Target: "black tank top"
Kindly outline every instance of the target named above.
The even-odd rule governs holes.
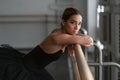
[[[64,53],[62,52],[64,51],[60,50],[57,52],[53,54],[48,54],[42,50],[39,46],[36,46],[32,51],[23,57],[24,58],[24,62],[26,66],[33,70],[33,69],[36,70],[34,69],[39,69],[39,70],[45,67],[50,63],[53,61],[55,61],[60,58],[60,56]]]
[[[62,54],[62,50],[59,51],[54,54],[47,54],[38,46],[37,45],[34,49],[27,54],[26,55],[21,53],[16,50],[12,48],[0,47],[0,80],[53,80],[52,76],[43,68],[45,67],[50,63],[53,61],[56,61]]]

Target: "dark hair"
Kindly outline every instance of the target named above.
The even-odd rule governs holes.
[[[62,17],[62,21],[63,20],[67,21],[72,15],[80,14],[81,15],[79,11],[77,9],[70,7],[68,8],[66,8],[63,13]]]
[[[77,9],[70,7],[68,8],[66,8],[63,13],[62,18],[62,20],[67,21],[71,16],[79,14],[81,15],[81,14]],[[62,30],[64,26],[63,26],[61,22],[61,28]]]

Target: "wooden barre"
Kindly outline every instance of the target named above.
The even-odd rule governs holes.
[[[0,24],[27,24],[40,23],[49,23],[54,24],[58,21],[56,21],[57,17],[61,17],[58,15],[54,15],[50,14],[52,15],[44,14],[15,14],[11,15],[0,15],[1,20],[0,18]],[[33,19],[37,18],[36,19],[36,20]]]
[[[94,80],[94,78],[91,72],[86,60],[81,47],[80,45],[76,44],[75,47],[75,56],[77,64],[80,77],[81,78],[76,80]],[[78,73],[77,71],[76,73]],[[76,68],[76,70],[77,70],[77,69]]]

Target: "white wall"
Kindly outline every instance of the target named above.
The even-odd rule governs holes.
[[[38,24],[18,24],[20,25],[16,24],[10,24],[10,26],[6,25],[2,25],[2,27],[0,27],[0,44],[8,44],[13,46],[17,48],[27,48],[32,47],[36,45],[42,41],[42,39],[46,36],[46,32],[45,34],[46,28],[42,26],[41,26]]]
[[[52,12],[54,11],[50,10],[49,5],[54,3],[56,1],[52,0],[1,0],[0,3],[0,14],[48,14],[49,11],[49,14],[54,13]]]
[[[95,40],[96,38],[96,36],[97,32],[96,34],[97,26],[97,8],[98,0],[87,0],[87,10],[88,8],[87,12],[87,16],[88,20],[87,18],[88,22],[87,20],[88,24],[87,22],[88,30],[88,34],[94,38]]]
[[[9,44],[14,47],[19,48],[26,48],[33,47],[40,43],[50,31],[54,28],[55,28],[55,25],[50,25],[50,24],[48,25],[49,27],[46,26],[46,24],[40,24],[36,23],[38,24],[33,23],[27,24],[29,23],[21,24],[23,23],[18,23],[16,24],[0,24],[0,44]],[[35,14],[33,15],[38,14],[46,14],[51,15],[49,14],[54,14],[54,11],[50,9],[49,5],[52,4],[56,3],[55,2],[54,0],[1,0],[0,3],[0,15],[24,15],[24,14],[26,15]],[[9,21],[13,19],[10,16],[9,19],[7,18],[4,20],[5,19],[0,19],[0,21],[7,21],[7,20]],[[18,20],[18,18],[14,18],[14,20]],[[20,18],[23,20],[25,19]],[[40,19],[41,21],[41,18],[37,18]]]

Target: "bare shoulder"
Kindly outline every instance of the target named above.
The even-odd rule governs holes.
[[[51,33],[61,32],[60,31],[62,30],[58,28],[54,29]]]
[[[50,35],[53,36],[53,35],[57,35],[62,34],[62,30],[58,28],[59,29],[54,29],[51,33]]]
[[[56,40],[62,39],[67,37],[69,34],[63,33],[64,32],[60,29],[56,29],[54,30],[53,30],[49,36],[53,39]]]

